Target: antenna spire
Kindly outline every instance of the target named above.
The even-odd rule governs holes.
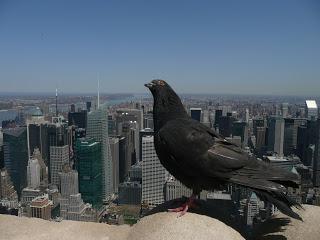
[[[99,110],[100,102],[100,85],[99,72],[97,77],[98,79],[98,87],[97,92],[98,90],[97,97],[97,107]]]
[[[57,105],[58,91],[56,87],[56,117],[58,117],[58,109]]]

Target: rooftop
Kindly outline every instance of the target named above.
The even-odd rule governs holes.
[[[317,104],[315,100],[306,100],[306,104],[308,108],[317,108]]]

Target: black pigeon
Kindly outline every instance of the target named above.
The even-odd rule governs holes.
[[[291,206],[302,208],[300,204],[286,195],[286,187],[292,187],[297,188],[299,182],[298,175],[284,170],[273,167],[249,155],[236,145],[228,141],[211,129],[197,121],[192,119],[187,113],[180,99],[171,87],[163,80],[154,80],[144,86],[149,87],[154,99],[154,143],[157,154],[163,166],[177,179],[190,189],[193,189],[193,194],[186,203],[179,208],[172,211],[179,212],[183,215],[193,203],[195,196],[199,194],[201,190],[212,190],[227,183],[232,183],[250,188],[258,195],[261,200],[267,201],[275,205],[280,211],[289,216],[301,220],[300,216],[296,213],[292,211]]]

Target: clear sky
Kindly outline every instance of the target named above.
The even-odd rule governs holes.
[[[84,1],[50,0],[0,0],[0,92],[24,92],[55,91],[56,86],[64,92],[94,92],[96,88],[97,76],[99,72],[101,91],[109,93],[131,92],[142,93],[147,91],[142,84],[154,78],[166,79],[179,93],[229,93],[252,94],[303,95],[320,95],[320,1],[316,0],[234,0],[208,1],[196,0],[192,1],[182,0],[130,0],[100,1],[90,0]]]

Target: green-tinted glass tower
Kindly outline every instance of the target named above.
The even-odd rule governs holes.
[[[102,204],[103,192],[103,187],[102,170],[103,172],[102,163],[102,158],[101,143],[97,142],[92,139],[86,139],[82,138],[77,140],[76,145],[76,155],[77,159],[76,166],[78,171],[79,177],[79,191],[82,195],[83,200],[87,203],[91,203],[94,207],[98,208]]]
[[[10,176],[13,183],[14,187],[18,194],[19,198],[21,194],[22,189],[27,186],[27,174],[28,156],[27,133],[26,127],[17,127],[15,128],[5,129],[3,133],[4,151],[4,164]]]

